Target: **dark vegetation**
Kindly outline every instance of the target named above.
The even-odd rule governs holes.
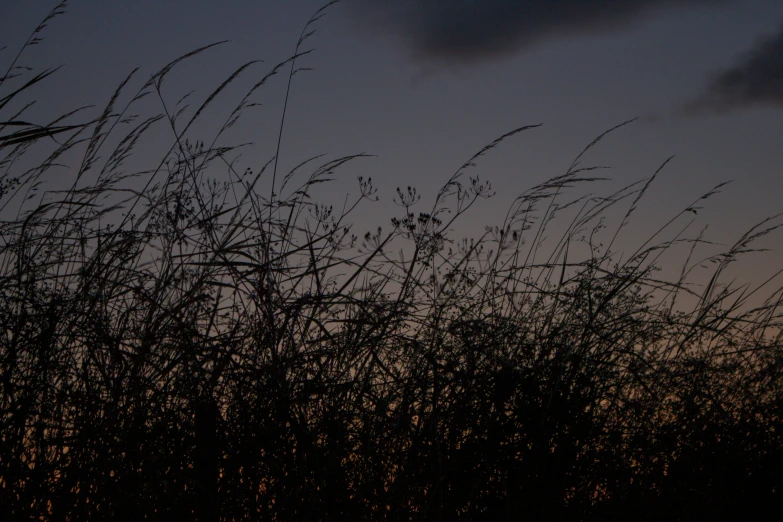
[[[525,128],[508,133],[475,155],[448,180],[429,211],[420,213],[415,188],[397,191],[400,216],[366,236],[349,223],[353,208],[377,197],[371,181],[359,179],[360,193],[341,213],[310,199],[315,187],[358,156],[307,160],[292,174],[277,172],[276,157],[259,170],[239,168],[239,147],[221,145],[221,136],[276,72],[287,71],[289,83],[305,52],[302,46],[322,10],[308,23],[295,55],[254,85],[208,142],[192,136],[193,123],[228,85],[252,70],[245,64],[202,102],[172,104],[164,94],[165,80],[183,59],[197,60],[203,48],[166,66],[130,95],[130,76],[94,120],[81,109],[45,124],[28,122],[23,97],[49,76],[12,65],[0,82],[0,161],[2,171],[0,270],[0,512],[5,520],[626,520],[772,519],[781,506],[783,376],[780,289],[722,284],[726,267],[777,226],[771,219],[750,230],[726,251],[696,262],[704,238],[666,232],[698,207],[690,206],[630,255],[614,253],[613,244],[655,176],[605,197],[567,195],[599,178],[577,161],[567,173],[523,193],[513,204],[504,223],[475,240],[452,240],[454,223],[477,201],[492,195],[488,184],[467,174],[478,157]],[[170,148],[152,171],[126,173],[124,163],[155,127],[170,133]],[[664,279],[658,265],[662,255],[683,251],[681,276]],[[142,99],[153,99],[162,112],[151,117],[131,116]],[[697,265],[711,268],[701,286],[692,282]],[[58,176],[70,185],[61,190],[42,190]],[[603,218],[621,208],[615,228]],[[557,222],[564,233],[544,240]],[[25,47],[40,41],[41,26]]]

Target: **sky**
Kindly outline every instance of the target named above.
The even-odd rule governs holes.
[[[719,182],[734,181],[700,210],[694,231],[707,224],[709,238],[728,245],[755,223],[783,210],[783,1],[767,0],[344,0],[327,9],[304,46],[315,50],[297,63],[312,70],[293,79],[280,156],[283,171],[314,155],[375,154],[346,167],[337,181],[321,189],[322,198],[340,203],[347,192],[356,193],[356,176],[372,177],[382,200],[357,214],[356,228],[385,225],[400,211],[392,202],[396,187],[416,186],[429,204],[441,185],[475,152],[505,132],[524,125],[543,124],[518,135],[482,158],[472,172],[491,182],[498,195],[474,209],[455,234],[478,235],[486,225],[497,225],[516,194],[565,171],[584,146],[606,129],[633,118],[639,119],[606,137],[585,159],[586,164],[609,165],[612,180],[589,189],[604,196],[621,186],[650,176],[668,157],[674,155],[641,204],[624,244],[633,249],[667,220]],[[38,69],[63,65],[53,80],[37,89],[36,113],[42,120],[76,106],[104,103],[131,69],[141,66],[139,83],[174,58],[203,45],[229,39],[178,70],[165,86],[170,101],[194,89],[204,97],[244,61],[264,60],[246,72],[246,87],[292,53],[305,22],[325,2],[310,0],[119,0],[108,2],[73,0],[42,36],[46,39],[23,56],[22,63]],[[259,167],[274,154],[285,92],[285,76],[279,75],[257,99],[263,103],[231,130],[236,142],[254,141],[243,157],[248,166]],[[0,61],[3,67],[56,2],[0,2]],[[779,234],[759,244],[777,251],[755,255],[748,271],[756,278],[779,268],[783,243]],[[204,130],[216,125],[243,93],[238,86],[204,118]]]

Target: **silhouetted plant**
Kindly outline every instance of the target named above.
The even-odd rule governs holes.
[[[183,61],[213,49],[207,45],[164,66],[124,103],[134,75],[123,81],[101,114],[87,124],[63,125],[73,112],[42,126],[27,125],[2,137],[0,327],[0,511],[15,519],[517,520],[696,519],[719,516],[772,518],[780,501],[782,376],[780,288],[770,290],[769,281],[752,291],[720,282],[725,267],[780,225],[774,218],[754,227],[726,252],[692,264],[703,237],[659,239],[674,219],[630,256],[620,256],[611,248],[656,175],[604,197],[567,195],[599,177],[578,162],[604,135],[589,145],[565,174],[528,190],[515,200],[502,224],[471,240],[452,239],[454,225],[478,200],[493,196],[490,184],[467,174],[482,155],[530,126],[508,132],[475,154],[447,181],[430,209],[422,212],[416,188],[398,189],[399,213],[386,231],[357,232],[349,220],[357,205],[377,199],[372,180],[359,178],[359,195],[339,212],[312,199],[314,188],[362,153],[325,161],[312,157],[278,179],[276,156],[260,169],[239,168],[238,148],[220,141],[268,80],[289,65],[289,86],[322,8],[306,24],[294,55],[252,85],[212,139],[194,136],[192,125],[225,88],[249,72],[253,63],[243,64],[195,109],[166,100],[163,81]],[[171,146],[154,170],[129,173],[122,170],[144,135],[162,126],[171,132]],[[32,86],[50,75],[16,68],[16,59],[0,83],[2,115]],[[665,281],[658,272],[660,255],[683,244],[692,246],[679,278]],[[64,190],[41,191],[50,172],[66,159],[74,182]],[[712,266],[714,276],[702,291],[693,290],[691,270],[696,266]],[[161,113],[145,118],[130,115],[145,97],[157,99]],[[610,210],[628,205],[614,233],[604,231]],[[19,125],[24,108],[0,119],[0,130]],[[545,240],[556,216],[567,225],[558,240]],[[43,27],[66,7],[63,1],[24,45],[36,44]],[[680,217],[721,188],[720,184],[674,218]],[[751,307],[748,299],[765,291],[764,305]]]

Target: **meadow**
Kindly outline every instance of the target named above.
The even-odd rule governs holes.
[[[45,27],[65,12],[63,2],[33,33],[11,64],[0,81],[0,509],[11,520],[636,520],[772,519],[781,504],[783,484],[783,290],[774,278],[747,286],[725,280],[727,270],[782,224],[777,216],[760,223],[719,253],[701,256],[708,239],[682,228],[682,220],[717,200],[723,184],[708,189],[632,252],[615,252],[615,239],[629,227],[657,174],[600,197],[579,192],[602,178],[601,169],[583,165],[584,155],[625,125],[608,130],[587,146],[567,172],[518,195],[502,222],[477,238],[460,238],[457,230],[477,202],[493,196],[491,184],[472,172],[483,157],[531,130],[531,125],[508,131],[464,161],[431,202],[422,201],[414,186],[381,195],[369,178],[358,178],[358,189],[346,204],[316,201],[314,193],[360,155],[306,158],[291,171],[278,170],[277,155],[255,170],[242,163],[243,144],[227,145],[222,138],[272,81],[307,81],[296,74],[327,4],[306,23],[294,55],[251,83],[243,97],[226,103],[226,91],[253,71],[244,63],[201,98],[170,99],[165,82],[179,67],[221,47],[206,46],[170,62],[145,81],[131,73],[100,111],[76,109],[43,122],[27,121],[31,92],[55,72],[18,68],[26,48],[43,42]],[[352,223],[355,209],[392,196],[400,212],[369,227]],[[135,156],[144,156],[148,133],[167,137],[166,149],[152,170],[125,170]],[[222,127],[196,133],[203,111],[220,101],[228,107]],[[151,99],[159,111],[136,114]]]

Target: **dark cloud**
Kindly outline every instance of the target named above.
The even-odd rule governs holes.
[[[783,107],[783,25],[776,35],[761,41],[741,58],[735,65],[715,75],[705,93],[696,99],[685,108],[690,112],[702,112],[706,110],[722,111],[750,105],[775,105]]]
[[[371,26],[389,29],[401,36],[410,46],[414,57],[423,61],[458,64],[484,60],[516,52],[541,40],[567,34],[605,31],[628,26],[628,23],[656,10],[681,5],[714,5],[724,3],[730,0],[353,0],[354,12],[361,15],[363,20]]]

